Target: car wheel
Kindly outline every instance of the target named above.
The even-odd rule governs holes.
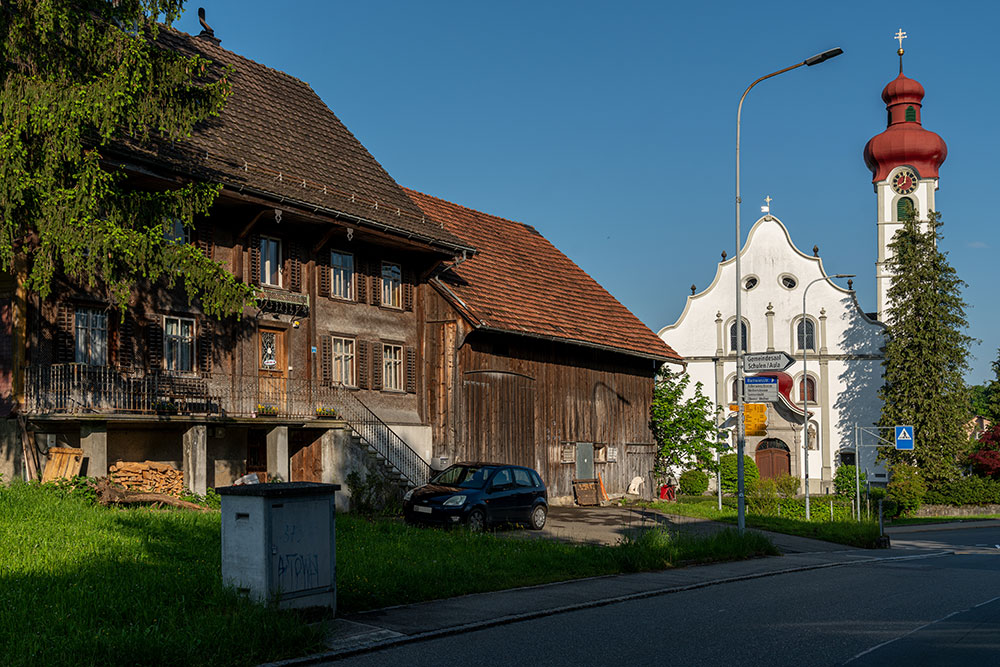
[[[532,511],[530,516],[529,527],[533,530],[541,530],[545,524],[547,516],[547,511],[545,505],[537,505]]]
[[[482,509],[473,509],[468,516],[466,523],[469,531],[475,533],[480,533],[484,531],[486,527],[486,516]]]

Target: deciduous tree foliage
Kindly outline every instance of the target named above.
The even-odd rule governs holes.
[[[965,332],[967,324],[961,290],[964,285],[937,247],[941,224],[939,213],[933,212],[925,223],[907,220],[890,245],[892,256],[886,266],[894,277],[888,296],[888,337],[884,366],[884,384],[880,392],[883,403],[880,426],[914,425],[916,447],[911,452],[880,448],[880,457],[888,459],[891,465],[906,464],[915,465],[924,479],[931,484],[959,476],[962,456],[969,444],[964,428],[969,418],[968,399],[964,376],[971,339]],[[927,226],[927,231],[921,231],[920,224]]]
[[[29,290],[48,298],[59,274],[103,292],[111,305],[124,309],[133,285],[140,280],[182,282],[190,299],[199,301],[206,313],[218,315],[239,312],[252,296],[252,289],[237,282],[223,266],[208,259],[195,245],[172,242],[165,233],[177,218],[190,230],[195,215],[206,214],[220,188],[214,184],[182,183],[161,191],[138,191],[130,185],[123,170],[116,166],[121,142],[176,141],[189,135],[197,122],[218,115],[230,90],[226,69],[216,78],[209,77],[209,62],[158,47],[158,19],[168,24],[180,15],[184,0],[0,0],[0,271],[19,273]]]
[[[696,384],[694,397],[685,400],[684,393],[690,382],[689,376],[683,372],[673,373],[664,366],[656,380],[650,411],[650,429],[659,448],[654,466],[654,475],[661,479],[668,477],[677,467],[694,467],[711,470],[715,470],[714,453],[718,444],[715,440],[716,427],[713,418],[713,403],[703,394],[701,382]]]

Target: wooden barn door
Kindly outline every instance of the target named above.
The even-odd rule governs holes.
[[[323,431],[319,429],[290,429],[289,439],[290,465],[290,481],[322,482],[322,437]]]
[[[520,374],[498,371],[472,371],[464,374],[462,392],[465,437],[462,442],[465,451],[458,451],[459,458],[469,461],[479,461],[536,466],[534,446],[535,394],[534,379]]]
[[[771,479],[790,473],[790,451],[783,441],[776,439],[770,438],[762,441],[758,444],[755,454],[755,459],[761,478],[766,479]]]

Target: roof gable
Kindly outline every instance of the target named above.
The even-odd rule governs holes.
[[[153,161],[198,178],[211,180],[240,191],[247,191],[304,208],[342,216],[357,222],[450,248],[464,248],[464,244],[439,224],[431,223],[376,160],[306,83],[285,73],[267,67],[229,51],[208,40],[163,27],[158,40],[166,47],[187,54],[197,53],[219,65],[231,65],[235,70],[230,79],[233,91],[219,117],[200,123],[188,141],[143,148],[131,147]]]
[[[486,214],[411,190],[406,190],[428,217],[443,224],[446,229],[478,249],[477,254],[450,271],[456,278],[445,283],[438,281],[438,287],[478,327],[525,335],[552,338],[581,345],[615,350],[627,354],[661,360],[682,361],[681,357],[590,276],[529,225]]]

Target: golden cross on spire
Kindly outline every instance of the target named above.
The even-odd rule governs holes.
[[[770,202],[774,200],[768,195],[765,198],[766,205],[761,206],[761,212],[770,214]]]
[[[902,41],[908,37],[906,33],[900,28],[894,36],[899,42],[899,55],[903,55]]]
[[[768,194],[765,198],[767,205],[769,205],[772,200]]]

